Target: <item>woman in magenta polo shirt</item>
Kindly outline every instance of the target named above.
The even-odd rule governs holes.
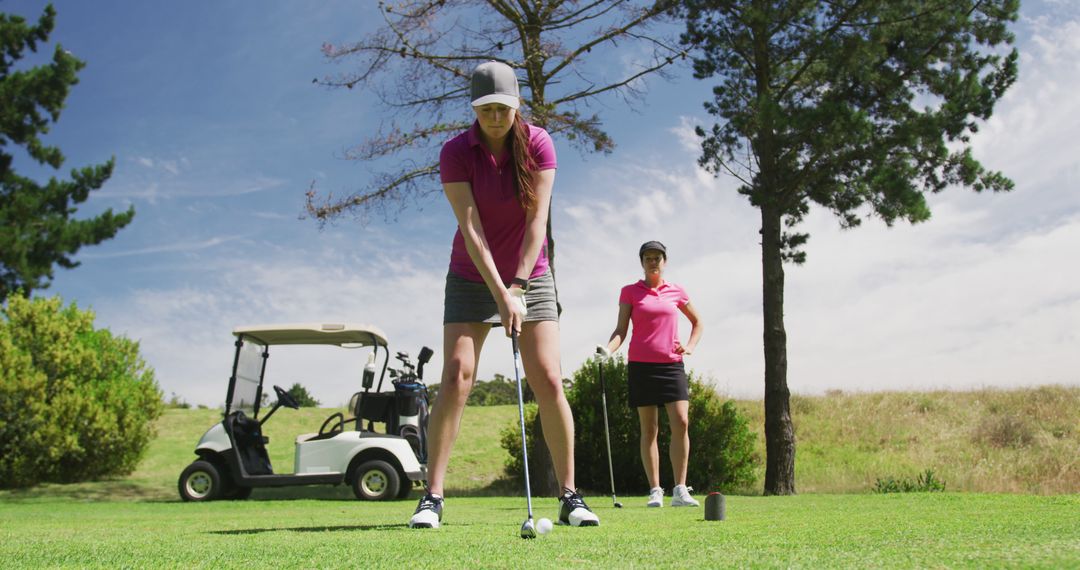
[[[699,506],[698,502],[692,498],[686,485],[689,450],[688,423],[688,384],[682,358],[693,353],[704,329],[683,288],[662,278],[666,264],[666,248],[660,241],[648,241],[639,248],[639,257],[645,278],[621,289],[617,325],[606,346],[599,346],[601,354],[609,355],[621,346],[632,322],[633,332],[628,353],[628,385],[630,406],[637,408],[640,422],[640,450],[642,462],[651,488],[647,507],[662,507],[664,490],[659,486],[659,455],[657,441],[659,406],[666,407],[671,431],[670,457],[676,484],[672,492],[671,506]],[[684,346],[678,338],[678,319],[679,311],[688,318],[692,327],[689,340]]]
[[[501,326],[507,335],[518,331],[520,351],[526,378],[536,398],[543,428],[558,480],[563,487],[559,523],[575,526],[597,526],[599,522],[574,487],[574,423],[562,386],[559,349],[559,327],[555,288],[546,253],[546,229],[557,158],[550,136],[543,129],[527,124],[519,113],[520,99],[517,79],[511,67],[495,61],[480,64],[471,75],[471,100],[476,119],[471,128],[445,143],[440,154],[440,178],[458,224],[452,248],[444,298],[444,363],[439,394],[429,420],[427,490],[408,524],[414,528],[439,528],[441,521],[445,473],[485,339],[493,326]]]

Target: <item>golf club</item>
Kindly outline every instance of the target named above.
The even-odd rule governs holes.
[[[518,400],[522,447],[526,500],[527,498],[528,517],[521,527],[520,536],[524,539],[536,538],[536,531],[533,519],[529,470],[527,450],[526,432],[523,403],[523,393],[521,381],[521,365],[518,342],[518,333],[515,329],[511,335]]]
[[[613,504],[615,508],[622,508],[623,506],[617,499],[614,484],[609,424],[608,418],[606,398],[606,386],[603,373],[603,353],[599,346],[597,352],[601,356],[598,359],[598,367],[602,393],[602,404],[605,432],[611,487]]]

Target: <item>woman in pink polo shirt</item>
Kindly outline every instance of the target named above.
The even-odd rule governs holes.
[[[546,253],[546,229],[557,158],[551,138],[544,129],[527,124],[518,111],[521,101],[515,72],[506,64],[492,61],[478,65],[471,77],[471,103],[477,119],[469,129],[444,144],[440,156],[440,178],[459,227],[454,237],[444,296],[444,363],[439,394],[429,420],[427,490],[409,522],[411,528],[439,528],[441,521],[445,473],[485,339],[493,326],[502,327],[508,337],[518,331],[521,357],[527,380],[537,400],[543,430],[562,489],[559,523],[575,526],[596,526],[600,522],[574,487],[574,422],[563,390],[560,363],[558,313],[555,288]]]
[[[688,384],[682,357],[692,354],[703,332],[703,326],[685,291],[680,286],[662,279],[666,264],[666,248],[660,241],[648,241],[639,248],[639,256],[645,279],[621,288],[618,321],[606,347],[598,347],[605,356],[617,351],[626,337],[628,328],[632,322],[633,332],[628,353],[628,376],[629,404],[637,409],[640,422],[640,450],[642,462],[650,485],[648,507],[662,507],[664,490],[659,486],[659,455],[657,441],[659,406],[665,406],[671,430],[670,456],[676,484],[672,492],[671,506],[699,506],[698,502],[692,498],[686,485],[689,450],[688,423]],[[692,326],[689,340],[684,346],[678,338],[678,317],[679,311],[688,318]]]

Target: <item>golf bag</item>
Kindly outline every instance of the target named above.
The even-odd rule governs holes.
[[[394,394],[397,419],[396,432],[408,441],[414,450],[420,462],[425,463],[427,459],[426,452],[426,438],[429,410],[427,387],[423,384],[418,382],[399,382],[394,384],[395,390]]]
[[[386,427],[386,434],[401,436],[409,442],[421,463],[426,462],[426,438],[429,410],[427,387],[420,382],[403,381],[394,383],[394,392],[368,392],[358,393],[354,396],[355,406],[354,413],[357,419],[357,429],[362,429],[362,422],[367,421],[366,431],[374,431],[373,423],[383,423]]]

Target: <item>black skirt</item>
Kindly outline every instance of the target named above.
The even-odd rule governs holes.
[[[665,363],[651,363],[630,361],[628,365],[628,398],[630,407],[634,408],[654,405],[659,406],[671,402],[689,399],[688,390],[688,383],[683,362]]]

